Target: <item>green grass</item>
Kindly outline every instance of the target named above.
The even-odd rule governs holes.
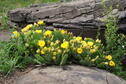
[[[57,2],[60,0],[0,0],[0,22],[1,26],[0,24],[0,30],[5,29],[9,29],[8,26],[8,20],[9,18],[7,16],[7,12],[10,10],[17,8],[27,7],[28,6],[34,4],[46,3],[53,2]]]

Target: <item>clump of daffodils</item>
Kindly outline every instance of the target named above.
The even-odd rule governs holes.
[[[39,21],[33,24],[29,24],[20,31],[22,32],[14,31],[13,34],[13,39],[19,40],[17,39],[20,38],[21,38],[24,45],[21,46],[25,46],[27,53],[28,51],[27,55],[32,55],[35,62],[41,64],[54,64],[61,65],[68,64],[76,60],[78,63],[86,65],[99,66],[115,67],[116,65],[111,55],[109,55],[105,56],[103,50],[103,45],[99,39],[94,40],[91,38],[83,38],[79,36],[73,36],[73,34],[72,33],[62,29],[58,30],[59,29],[54,29],[54,31],[49,30],[45,30],[44,27],[45,24],[44,21],[39,20]],[[25,51],[21,53],[24,53],[25,55]]]

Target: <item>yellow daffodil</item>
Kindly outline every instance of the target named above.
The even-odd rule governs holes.
[[[45,41],[44,40],[40,40],[39,39],[38,44],[40,47],[44,47],[45,45]]]
[[[110,55],[106,56],[105,55],[105,59],[110,60],[112,60],[112,56]]]
[[[51,36],[52,35],[52,31],[48,30],[43,34],[46,36]]]
[[[114,67],[115,66],[115,62],[114,61],[110,61],[109,64],[109,66]]]
[[[61,45],[61,48],[67,49],[69,46],[69,42],[68,41],[64,41]]]
[[[35,30],[35,33],[39,33],[38,34],[42,33],[42,30]]]
[[[13,33],[15,38],[18,38],[20,35],[21,34],[17,31],[14,31]]]
[[[36,23],[39,25],[41,25],[45,24],[44,21],[40,20]]]
[[[77,53],[79,54],[83,53],[83,49],[81,48],[77,48]]]
[[[92,42],[87,42],[87,43],[90,47],[93,46],[94,43]]]

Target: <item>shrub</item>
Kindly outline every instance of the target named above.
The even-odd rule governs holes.
[[[101,42],[101,40],[97,39],[95,40],[91,38],[83,38],[79,36],[74,36],[72,33],[62,29],[54,29],[53,31],[47,30],[44,29],[46,24],[42,21],[38,21],[38,22],[33,24],[29,24],[20,31],[22,32],[15,31],[13,32],[12,37],[6,50],[8,58],[14,59],[17,60],[12,63],[13,67],[11,68],[6,69],[5,72],[7,72],[12,70],[15,68],[23,68],[30,64],[50,65],[60,65],[60,66],[73,63],[77,64],[81,64],[83,65],[96,67],[103,68],[107,70],[114,70],[117,66],[119,63],[112,54],[111,52],[108,52],[107,48]],[[1,65],[7,63],[5,62],[3,63],[1,63]]]
[[[82,39],[82,37],[78,36],[77,37],[72,35],[72,33],[65,30],[60,29],[62,30],[55,29],[54,31],[46,30],[44,29],[45,23],[44,25],[43,21],[38,21],[38,22],[33,25],[34,24],[30,24],[21,30],[23,32],[20,32],[14,31],[12,37],[11,41],[12,41],[14,45],[10,50],[10,55],[12,56],[29,57],[33,59],[35,64],[42,64],[51,65],[49,64],[61,65],[73,63],[77,63],[90,66],[104,67],[115,67],[115,63],[116,62],[112,61],[112,56],[108,54],[104,54],[103,49],[104,48],[103,45],[99,39],[94,40],[91,38],[86,38]],[[24,62],[22,61],[21,61],[19,62]],[[16,56],[15,54],[16,52]]]

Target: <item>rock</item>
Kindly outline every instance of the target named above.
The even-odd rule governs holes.
[[[118,31],[126,35],[126,11],[121,11],[119,14],[119,22],[118,20],[119,24],[120,30]]]
[[[2,31],[0,31],[0,41],[9,41],[11,37],[11,32],[4,30]]]
[[[83,66],[75,65],[68,65],[70,66],[61,67],[55,66],[43,68],[39,68],[33,69],[33,70],[29,72],[24,75],[20,76],[17,78],[15,80],[13,84],[126,84],[126,81],[125,81],[122,79],[112,74],[105,71],[94,68],[88,68]]]
[[[14,26],[16,25],[19,27],[23,27],[27,24],[33,23],[39,20],[44,20],[47,25],[48,26],[52,29],[53,28],[62,28],[67,29],[73,32],[80,31],[77,33],[73,33],[76,35],[80,35],[83,37],[85,37],[87,34],[87,37],[91,37],[95,38],[97,33],[97,29],[100,28],[100,31],[104,31],[106,27],[105,28],[105,24],[101,21],[97,19],[100,18],[102,18],[106,16],[102,14],[105,10],[105,8],[103,8],[103,5],[102,0],[72,0],[72,2],[59,3],[43,4],[37,5],[33,5],[29,7],[25,8],[16,9],[9,11],[8,15],[12,24],[10,25]],[[119,11],[124,11],[126,7],[126,0],[104,0],[105,5],[109,7],[110,6],[114,7],[113,8],[112,14],[116,16],[118,15],[119,17]],[[120,28],[121,31],[123,31],[126,29],[126,25],[125,27]],[[104,35],[104,32],[99,32],[103,35]],[[93,35],[88,36],[88,34],[92,34]],[[103,39],[104,36],[100,36]],[[86,32],[84,32],[88,30],[90,31]],[[118,7],[116,6],[119,5]],[[121,15],[120,17],[122,17]],[[92,32],[93,30],[93,33]]]

